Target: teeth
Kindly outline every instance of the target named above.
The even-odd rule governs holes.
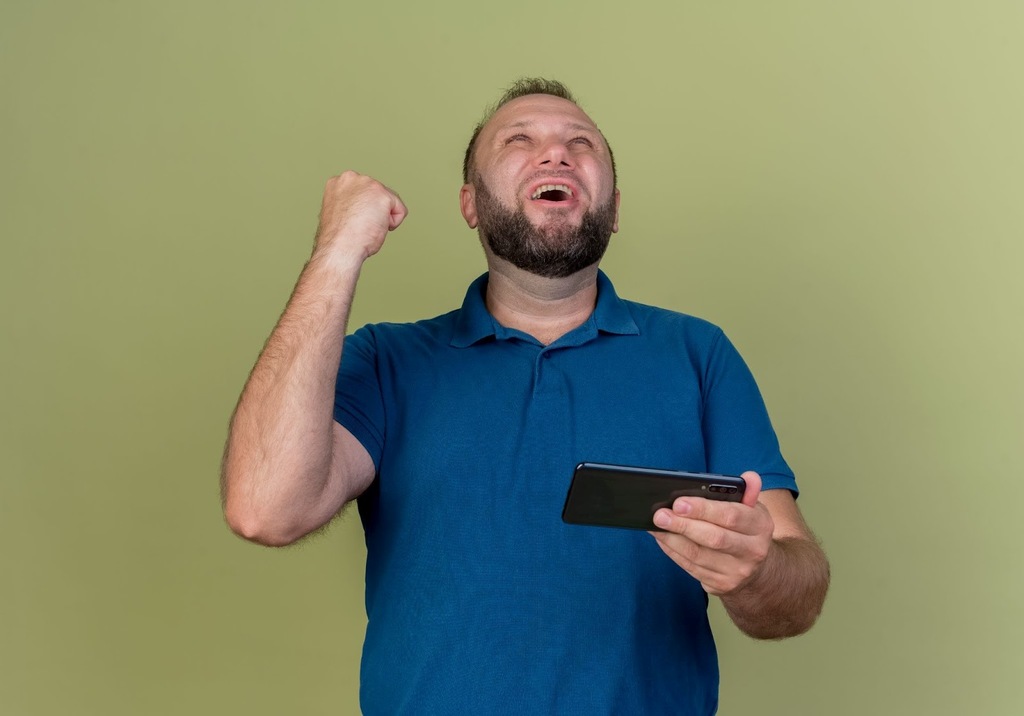
[[[538,187],[531,196],[531,199],[538,199],[542,193],[546,191],[552,191],[557,190],[566,193],[569,197],[573,197],[573,193],[570,188],[565,185],[559,184],[546,184]]]

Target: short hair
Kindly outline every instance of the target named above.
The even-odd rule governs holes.
[[[506,104],[516,99],[529,95],[548,95],[567,100],[578,106],[579,104],[572,93],[565,84],[559,81],[542,78],[533,78],[529,77],[519,79],[510,86],[496,103],[488,108],[483,117],[475,127],[465,152],[463,163],[463,183],[469,183],[476,144],[479,135],[484,127],[498,110]],[[610,145],[602,133],[598,129],[608,149],[613,171],[613,187],[617,182],[617,175],[614,157]]]

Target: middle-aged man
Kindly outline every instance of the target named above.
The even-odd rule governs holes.
[[[231,425],[223,473],[226,518],[236,533],[266,545],[287,545],[326,523],[357,496],[367,544],[366,603],[368,622],[363,653],[360,699],[365,714],[446,713],[713,714],[718,706],[718,661],[707,617],[708,594],[717,595],[739,629],[756,638],[780,638],[808,630],[820,612],[828,584],[828,563],[795,506],[796,482],[783,457],[752,374],[720,329],[696,318],[620,299],[598,264],[617,224],[620,198],[611,150],[602,133],[560,82],[523,80],[513,86],[479,125],[467,149],[460,206],[467,225],[479,231],[489,271],[470,286],[461,309],[417,324],[373,324],[344,337],[360,268],[407,215],[400,196],[369,177],[349,172],[328,180],[314,250],[243,391]],[[666,533],[565,525],[560,516],[573,467],[582,460],[743,475],[748,487],[742,504],[681,497],[653,519]]]

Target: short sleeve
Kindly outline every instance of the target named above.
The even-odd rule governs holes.
[[[334,419],[355,436],[372,458],[375,468],[379,469],[384,442],[385,428],[385,413],[379,376],[376,340],[371,327],[367,325],[345,339],[335,389]]]
[[[776,434],[772,426],[761,394],[749,369],[736,349],[724,334],[720,332],[711,349],[704,379],[704,406],[702,426],[709,470],[716,473],[738,475],[749,469],[760,473],[764,489],[789,489],[796,497],[798,490],[793,472],[782,456]]]

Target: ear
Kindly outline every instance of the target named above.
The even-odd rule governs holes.
[[[616,188],[614,193],[615,209],[615,213],[613,225],[612,230],[613,233],[617,233],[618,229],[619,208],[621,196],[618,188]]]
[[[478,226],[474,189],[473,185],[469,184],[464,184],[460,190],[460,209],[463,217],[470,229],[474,229]]]

